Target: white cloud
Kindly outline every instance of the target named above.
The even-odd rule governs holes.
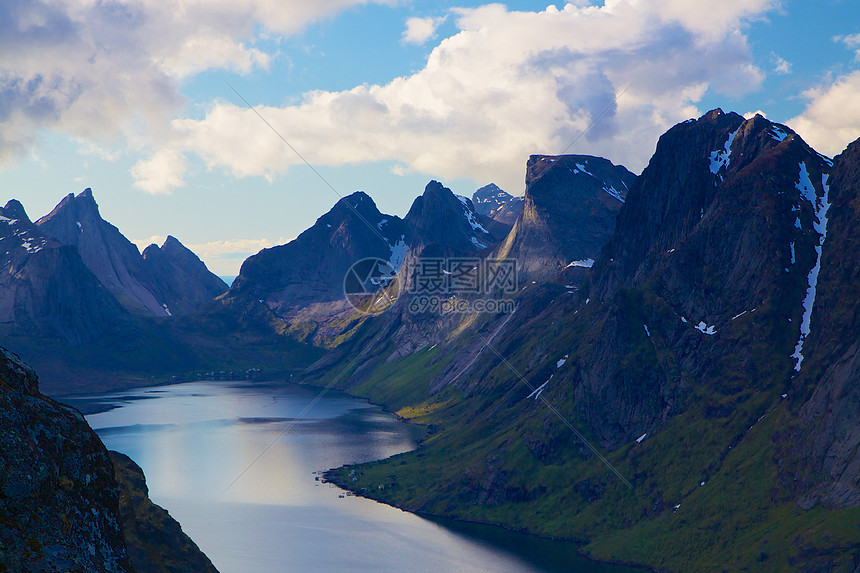
[[[803,112],[786,123],[800,135],[819,152],[832,156],[841,152],[847,145],[860,136],[860,70],[840,77],[828,85],[807,91],[804,95],[810,100]]]
[[[743,114],[744,119],[751,119],[757,115],[761,115],[762,117],[767,118],[767,116],[765,112],[759,109],[759,110],[754,111],[750,111]]]
[[[401,36],[404,43],[422,45],[435,36],[437,28],[448,18],[444,16],[442,17],[429,17],[421,18],[417,17],[409,18],[406,22],[406,28]]]
[[[274,241],[266,238],[221,240],[198,243],[182,243],[189,249],[197,255],[206,264],[210,271],[219,276],[233,276],[238,275],[239,269],[244,260],[263,249],[287,243],[293,239],[281,237]],[[151,244],[162,245],[167,237],[162,235],[154,235],[148,238],[131,240],[141,252]]]
[[[117,0],[106,2],[87,0],[4,0],[0,7],[0,141],[0,164],[24,155],[32,148],[41,130],[57,130],[83,142],[97,142],[99,147],[117,142],[138,146],[160,137],[185,102],[179,91],[181,79],[211,67],[244,73],[269,66],[272,56],[253,45],[256,36],[293,34],[303,29],[307,24],[352,6],[374,0],[330,0],[322,3],[299,0]],[[395,0],[375,0],[383,4]]]
[[[240,239],[213,241],[202,243],[193,243],[185,245],[204,261],[210,271],[221,276],[231,276],[238,275],[240,266],[247,258],[263,249],[289,242],[291,239],[281,237],[275,241],[267,239]]]
[[[792,73],[792,64],[774,52],[771,52],[771,59],[773,63],[774,67],[774,72],[779,75],[786,75]]]
[[[148,238],[144,239],[132,239],[129,241],[137,246],[139,251],[142,252],[149,246],[153,244],[160,246],[165,242],[167,237],[162,235],[153,235]]]
[[[855,54],[856,59],[860,60],[860,49],[856,48],[860,48],[860,33],[856,34],[843,36],[837,36],[832,39],[836,42],[844,44],[847,47],[851,49],[856,49]]]
[[[412,171],[449,179],[467,177],[481,182],[494,181],[513,192],[522,189],[524,163],[530,153],[560,153],[608,106],[610,111],[568,152],[603,155],[636,171],[645,165],[660,134],[675,123],[703,112],[696,105],[707,90],[735,96],[758,88],[764,76],[753,64],[747,41],[740,29],[742,21],[772,7],[773,1],[725,0],[692,4],[684,0],[607,0],[605,6],[550,8],[543,12],[515,12],[497,4],[455,11],[459,32],[436,45],[422,70],[384,85],[365,85],[341,92],[310,91],[300,104],[281,107],[260,106],[256,109],[315,166],[393,160]],[[203,119],[176,120],[170,146],[199,154],[210,167],[226,167],[236,176],[265,175],[271,177],[300,162],[248,108],[216,101]],[[632,83],[632,87],[613,105],[613,100]]]
[[[184,175],[186,168],[186,160],[182,154],[172,149],[161,149],[153,154],[150,158],[138,161],[131,169],[131,173],[135,180],[135,186],[150,194],[157,194],[170,193],[173,189],[184,186]]]

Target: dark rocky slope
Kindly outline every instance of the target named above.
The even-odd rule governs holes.
[[[0,212],[0,262],[3,270],[0,274],[0,327],[7,333],[13,332],[25,336],[56,338],[73,345],[96,340],[125,322],[126,313],[110,293],[104,290],[97,279],[84,264],[76,250],[45,235],[29,219],[21,204],[13,199]]]
[[[86,571],[131,572],[121,526],[118,520],[119,510],[116,485],[107,451],[79,413],[39,394],[36,375],[15,356],[7,351],[0,349],[0,415],[3,431],[0,455],[0,568],[6,571]]]
[[[72,572],[215,571],[207,559],[166,512],[149,501],[143,476],[138,467],[125,456],[107,450],[79,412],[40,394],[36,374],[14,354],[0,347],[0,425],[4,429],[0,438],[0,572]],[[115,479],[115,464],[119,480]]]
[[[560,156],[531,156],[527,164],[526,187],[523,210],[498,252],[499,258],[515,258],[523,278],[544,280],[560,273],[569,264],[575,261],[590,265],[615,228],[615,219],[635,178],[631,172],[602,158],[579,155]]]
[[[76,249],[86,265],[110,293],[131,313],[146,316],[165,316],[187,314],[196,310],[227,290],[226,284],[211,273],[197,257],[173,237],[169,237],[162,247],[150,246],[149,262],[130,241],[113,225],[102,218],[91,189],[87,188],[77,196],[69,194],[47,215],[35,222],[42,233]]]
[[[166,311],[173,315],[189,314],[200,309],[204,305],[227,291],[228,287],[224,281],[211,273],[200,259],[173,236],[168,236],[161,247],[154,244],[147,246],[142,255],[145,269]]]
[[[136,573],[218,573],[211,562],[182,530],[179,524],[162,508],[149,499],[145,477],[139,466],[126,455],[111,451],[110,455],[119,488],[119,510],[130,561]]]

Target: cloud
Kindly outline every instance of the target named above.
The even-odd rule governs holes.
[[[779,75],[786,75],[792,73],[792,64],[774,52],[771,52],[771,59],[774,66],[774,72]]]
[[[161,194],[170,193],[173,189],[184,186],[184,175],[186,168],[186,160],[182,154],[172,149],[161,149],[155,153],[148,159],[138,161],[131,169],[131,174],[135,180],[135,186],[150,194]]]
[[[281,237],[274,241],[266,238],[221,240],[198,243],[182,243],[189,249],[197,255],[206,264],[210,271],[219,276],[233,276],[238,275],[239,269],[244,260],[263,249],[290,242],[292,239]],[[162,235],[153,235],[148,238],[131,240],[141,252],[150,244],[162,245],[167,237]]]
[[[241,264],[250,256],[257,253],[262,249],[287,243],[293,239],[281,237],[275,241],[263,238],[259,239],[240,239],[213,241],[202,243],[192,243],[186,246],[205,262],[210,271],[220,276],[233,276],[238,275]]]
[[[851,49],[856,49],[855,54],[856,59],[860,60],[860,33],[856,34],[843,36],[835,36],[833,39],[835,42],[844,44],[847,47]]]
[[[420,18],[416,17],[410,18],[406,21],[406,28],[402,35],[402,43],[422,45],[435,36],[437,28],[446,20],[447,16],[434,18],[430,17]]]
[[[140,146],[162,135],[186,101],[179,91],[181,79],[208,69],[223,69],[243,73],[269,66],[273,56],[254,46],[255,39],[269,32],[280,35],[294,34],[310,23],[367,0],[333,0],[318,3],[296,0],[127,0],[103,2],[75,0],[5,0],[0,7],[0,141],[0,165],[25,154],[35,145],[39,131],[58,130],[79,141]],[[394,0],[375,0],[383,4]]]
[[[524,164],[531,153],[561,153],[605,109],[606,114],[569,152],[602,155],[638,171],[647,163],[659,135],[673,124],[703,112],[696,105],[707,91],[736,96],[760,87],[764,74],[754,66],[741,26],[745,18],[755,17],[774,5],[771,1],[726,0],[691,4],[685,0],[609,0],[602,7],[566,5],[562,11],[552,6],[541,12],[510,11],[498,4],[454,11],[458,33],[441,41],[431,52],[423,69],[383,85],[363,85],[342,92],[310,91],[299,104],[282,107],[256,107],[266,120],[314,165],[342,165],[376,161],[395,161],[402,169],[450,179],[463,177],[482,182],[494,181],[513,192],[523,189]],[[203,118],[174,120],[171,147],[200,155],[211,168],[225,168],[236,176],[276,176],[301,161],[248,109],[221,101],[214,102]]]
[[[812,89],[803,94],[810,101],[801,114],[786,123],[799,134],[819,152],[832,156],[839,153],[860,134],[860,70],[840,77],[828,85]]]

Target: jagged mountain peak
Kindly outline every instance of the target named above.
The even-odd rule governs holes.
[[[227,284],[208,270],[206,266],[196,255],[173,236],[168,236],[161,247],[151,243],[144,251],[142,257],[147,275],[154,287],[154,292],[161,303],[161,307],[167,315],[188,314],[199,308],[203,304],[225,293],[228,289]]]
[[[410,232],[410,246],[420,249],[425,246],[433,244],[469,252],[483,249],[496,241],[484,225],[472,202],[469,198],[456,195],[448,188],[434,180],[428,183],[423,194],[415,199],[404,221]]]
[[[30,220],[22,204],[17,199],[10,199],[3,209],[3,215],[8,218],[16,219],[30,223]]]
[[[519,270],[532,278],[546,279],[557,274],[573,262],[578,261],[590,265],[615,228],[615,218],[636,176],[624,167],[615,165],[603,158],[583,155],[531,155],[527,164],[526,182],[527,186],[522,213],[499,250],[498,256],[516,258]]]
[[[41,232],[64,244],[75,248],[86,265],[110,293],[128,310],[135,314],[158,316],[189,312],[227,290],[224,284],[207,270],[202,262],[173,237],[169,237],[162,248],[152,245],[146,257],[113,225],[102,218],[91,188],[86,188],[76,196],[70,193],[47,215],[35,222]],[[178,271],[172,263],[166,268],[151,264],[146,264],[146,260],[172,253],[173,258],[189,266]]]

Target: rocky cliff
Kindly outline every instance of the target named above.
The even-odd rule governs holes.
[[[90,571],[131,572],[121,525],[118,520],[119,511],[117,489],[107,451],[78,412],[39,394],[36,375],[13,354],[0,349],[0,414],[3,430],[0,460],[0,565],[6,571]]]
[[[527,166],[523,211],[498,251],[498,258],[515,258],[518,262],[518,268],[524,277],[543,280],[558,274],[569,264],[590,266],[615,228],[615,219],[636,176],[623,167],[614,165],[606,159],[580,155],[559,156],[531,156]]]
[[[15,355],[0,347],[0,425],[4,429],[0,439],[0,571],[16,572],[95,571],[103,572],[186,571],[216,571],[212,565],[167,513],[149,500],[142,472],[129,458],[115,452],[109,453],[78,411],[40,394],[36,374]]]
[[[6,332],[27,336],[56,338],[73,345],[94,341],[124,322],[126,313],[113,296],[102,288],[98,280],[84,264],[75,248],[66,246],[47,236],[29,220],[23,206],[17,201],[11,200],[0,211],[0,262],[3,270],[0,274],[0,326]]]
[[[107,290],[131,313],[144,316],[169,316],[193,312],[227,290],[226,285],[208,270],[196,256],[173,237],[169,237],[162,247],[150,246],[149,262],[130,241],[113,225],[102,218],[91,189],[87,188],[77,196],[69,194],[47,215],[36,221],[36,225],[42,233],[65,245],[75,248],[85,264]]]
[[[218,573],[211,562],[182,530],[179,524],[162,508],[149,499],[145,476],[139,466],[125,454],[109,452],[118,484],[119,496],[119,512],[130,561],[136,573]]]
[[[173,236],[168,236],[161,247],[154,244],[147,246],[142,255],[145,268],[152,284],[154,292],[158,293],[164,309],[172,315],[190,314],[226,292],[229,288],[224,281],[211,273],[200,259]]]

